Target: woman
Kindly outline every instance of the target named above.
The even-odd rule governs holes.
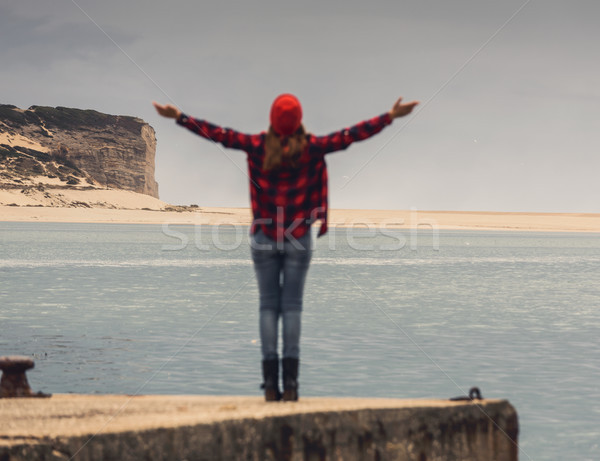
[[[418,103],[414,102],[403,104],[400,97],[389,112],[346,129],[320,137],[307,133],[302,124],[302,108],[297,98],[290,94],[282,94],[272,103],[269,131],[251,135],[245,134],[188,116],[172,105],[153,103],[159,115],[176,119],[177,123],[203,137],[227,147],[246,151],[250,181],[250,193],[253,217],[251,229],[251,251],[260,294],[260,308],[259,323],[262,351],[263,386],[266,401],[296,401],[298,397],[299,344],[304,285],[312,251],[310,227],[314,221],[321,220],[319,237],[327,231],[327,172],[324,155],[328,153],[345,149],[353,142],[365,139],[379,132],[395,118],[408,115]],[[278,323],[280,316],[282,320],[283,349],[282,354],[283,382],[283,396],[279,390],[279,365],[277,349]]]

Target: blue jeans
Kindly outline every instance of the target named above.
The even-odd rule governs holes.
[[[252,257],[259,290],[259,303],[260,307],[259,324],[263,360],[277,359],[278,321],[282,317],[283,358],[299,358],[299,345],[301,326],[301,316],[304,286],[312,253],[312,239],[310,231],[300,238],[280,243],[279,248],[276,242],[268,237],[259,229],[257,233],[252,236],[250,241]]]

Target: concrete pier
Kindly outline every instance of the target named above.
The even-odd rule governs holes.
[[[259,397],[211,396],[178,396],[56,395],[48,399],[0,399],[0,461],[100,461],[167,460],[206,461],[210,460],[295,461],[408,460],[517,461],[518,420],[516,410],[505,400],[462,401],[343,398],[304,398],[294,403],[266,403]]]

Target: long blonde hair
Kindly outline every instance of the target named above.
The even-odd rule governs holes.
[[[271,125],[265,137],[265,155],[263,163],[263,170],[269,171],[280,166],[284,157],[294,167],[298,167],[298,161],[306,146],[306,132],[303,125],[300,125],[298,129],[290,136],[282,136],[276,133]]]

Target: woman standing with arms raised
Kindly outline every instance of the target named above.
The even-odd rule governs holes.
[[[345,149],[354,142],[366,139],[379,132],[396,118],[408,115],[418,103],[414,102],[403,104],[400,97],[390,111],[346,129],[323,136],[316,136],[306,132],[302,123],[302,108],[297,98],[290,94],[282,94],[272,103],[269,131],[250,135],[216,125],[184,114],[176,106],[154,103],[157,112],[164,117],[176,119],[177,123],[199,135],[230,148],[246,151],[250,181],[250,192],[253,220],[250,232],[252,257],[260,295],[259,329],[261,338],[263,385],[266,401],[294,401],[298,399],[299,344],[304,285],[311,257],[312,248],[310,226],[317,220],[321,220],[319,237],[327,231],[327,210],[328,198],[325,154]],[[282,321],[283,349],[282,353],[283,395],[279,391],[279,365],[277,345],[279,317]]]

